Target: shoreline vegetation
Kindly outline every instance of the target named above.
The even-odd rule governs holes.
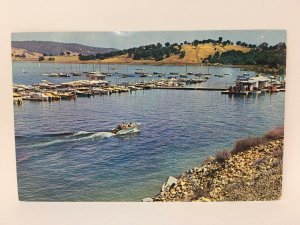
[[[149,197],[142,200],[144,202],[169,202],[176,201],[189,202],[193,201],[200,202],[229,201],[262,201],[277,200],[281,197],[282,183],[282,168],[284,127],[276,127],[260,137],[248,137],[237,141],[231,151],[223,150],[216,153],[214,157],[208,157],[201,166],[188,170],[177,178],[170,176],[163,185],[160,193],[153,197]]]
[[[44,63],[66,63],[70,64],[74,63],[91,64],[117,64],[140,65],[192,65],[238,67],[249,69],[262,73],[269,73],[273,75],[280,75],[285,74],[286,54],[286,47],[285,43],[279,43],[273,46],[265,42],[259,45],[248,44],[244,42],[238,41],[234,43],[228,40],[224,41],[222,37],[217,40],[209,39],[200,41],[195,39],[193,42],[173,43],[166,42],[164,45],[160,43],[130,48],[128,49],[111,51],[111,52],[92,54],[84,54],[63,50],[59,55],[55,55],[44,53],[30,52],[25,49],[19,48],[12,48],[12,61],[24,61]]]

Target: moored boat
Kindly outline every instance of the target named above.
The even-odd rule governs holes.
[[[59,95],[62,100],[66,100],[75,99],[76,98],[76,94],[75,94],[71,92],[60,92],[62,93],[58,93],[58,97]]]

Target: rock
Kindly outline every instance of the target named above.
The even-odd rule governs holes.
[[[161,191],[163,192],[165,191],[167,187],[171,188],[175,186],[178,180],[175,178],[171,176],[170,175],[168,179],[162,186],[162,187]]]
[[[171,176],[169,176],[168,180],[166,182],[166,186],[170,186],[171,188],[171,186],[176,184],[178,180],[175,178]]]
[[[171,191],[171,194],[175,195],[176,193],[176,192],[173,188]]]
[[[208,198],[204,197],[199,198],[200,201],[205,202],[211,202],[212,200]]]
[[[145,197],[147,198],[142,199],[142,202],[153,202],[153,199],[149,197]]]
[[[203,163],[204,165],[208,165],[209,164],[213,161],[215,160],[215,158],[211,156],[209,156]]]

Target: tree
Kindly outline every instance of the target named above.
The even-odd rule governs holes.
[[[169,47],[170,45],[169,41],[168,43],[167,41],[165,44],[166,47]]]
[[[223,38],[221,37],[218,38],[218,43],[222,43]]]
[[[45,60],[44,56],[40,56],[38,60],[40,61],[44,61]]]
[[[70,52],[68,51],[65,53],[69,56],[70,56]]]
[[[43,53],[43,56],[49,56],[45,53]]]
[[[268,47],[268,43],[264,42],[262,43],[257,47],[263,50],[266,50]]]
[[[184,41],[185,46],[188,42],[186,41]]]
[[[197,39],[195,40],[191,43],[195,46],[197,46],[199,42]]]
[[[65,54],[66,53],[62,52],[61,51],[60,56],[64,56]]]
[[[181,51],[179,55],[180,60],[181,59],[185,57],[185,51]]]
[[[241,43],[241,41],[237,41],[236,44],[236,45],[240,45]]]
[[[162,47],[162,44],[161,43],[157,43],[157,47],[160,48]]]

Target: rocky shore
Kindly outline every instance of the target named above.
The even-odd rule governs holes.
[[[280,198],[282,185],[282,167],[283,145],[283,128],[275,128],[278,130],[269,131],[265,136],[257,138],[248,138],[238,141],[232,151],[222,151],[217,153],[215,157],[210,157],[199,167],[187,171],[177,178],[170,177],[163,186],[161,191],[156,197],[143,199],[143,201],[156,201],[160,202],[177,201],[181,201],[185,202],[196,201],[208,202],[215,201],[255,201],[276,200]]]

